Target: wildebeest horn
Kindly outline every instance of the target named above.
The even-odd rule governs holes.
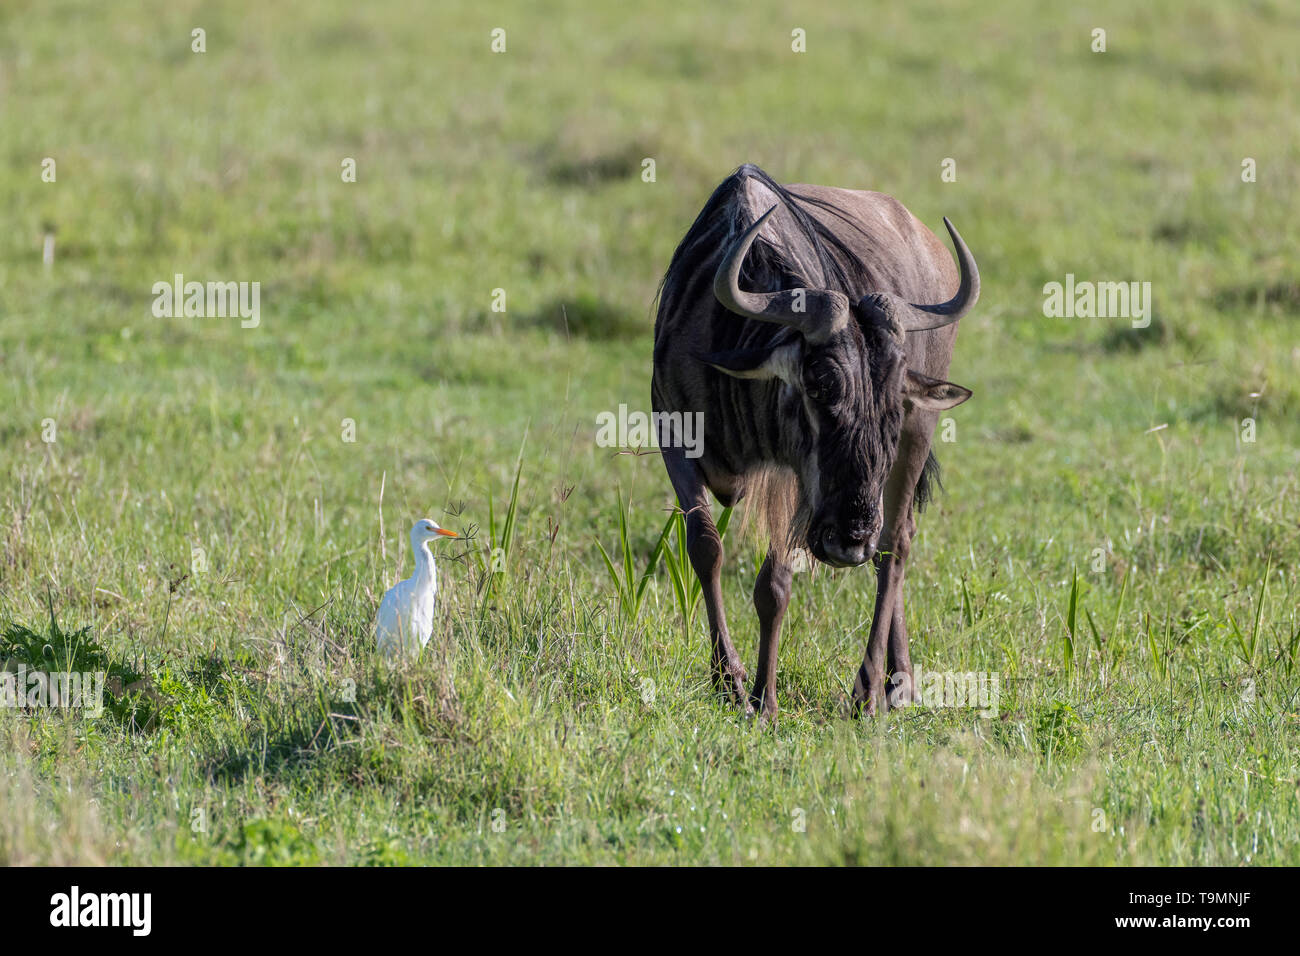
[[[950,220],[945,216],[944,222],[955,246],[960,272],[960,284],[956,295],[948,302],[936,305],[919,305],[907,302],[889,293],[874,293],[864,297],[859,304],[859,310],[874,315],[885,324],[893,326],[898,334],[937,329],[954,323],[970,311],[977,302],[980,291],[980,277],[973,255]]]
[[[797,289],[761,293],[743,291],[738,287],[743,264],[750,247],[765,221],[776,210],[774,205],[753,223],[726,251],[715,275],[714,292],[717,299],[728,310],[745,317],[798,329],[811,342],[823,341],[848,320],[849,301],[847,296],[837,291]],[[966,274],[963,268],[963,289]]]

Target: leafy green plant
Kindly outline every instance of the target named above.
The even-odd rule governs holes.
[[[286,866],[314,865],[319,863],[319,853],[315,845],[294,823],[278,818],[256,818],[243,824],[232,844],[244,865]]]
[[[703,587],[691,568],[687,540],[685,515],[678,510],[669,521],[675,536],[675,546],[665,547],[663,553],[669,572],[674,596],[683,620],[683,629],[688,632],[693,624],[695,614]],[[719,538],[724,539],[732,517],[733,508],[729,506],[724,508],[716,522]]]
[[[11,622],[0,635],[0,669],[14,671],[20,665],[31,671],[71,673],[103,673],[105,682],[103,705],[105,713],[136,728],[150,726],[153,715],[153,703],[141,690],[147,675],[126,663],[112,660],[107,652],[92,638],[90,625],[70,632],[57,622],[51,599],[48,628],[43,631]]]
[[[1111,659],[1116,659],[1123,651],[1123,646],[1119,638],[1120,633],[1119,626],[1126,597],[1128,592],[1129,578],[1129,570],[1126,569],[1122,580],[1109,635]],[[1097,641],[1099,652],[1101,651],[1102,638],[1096,636],[1096,628],[1089,615],[1090,624],[1094,631],[1094,636]]]
[[[199,731],[212,725],[222,713],[219,704],[202,682],[165,665],[156,675],[154,686],[165,702],[158,712],[158,722],[164,727],[176,733],[192,737]]]
[[[1150,613],[1145,614],[1146,640],[1151,669],[1154,675],[1163,682],[1171,675],[1171,659],[1173,655],[1173,647],[1171,634],[1172,630],[1169,615],[1165,614],[1163,629],[1163,642],[1157,640],[1156,629],[1152,625]]]
[[[418,862],[408,851],[400,837],[385,837],[371,840],[364,846],[361,856],[361,865],[375,867],[413,866]]]
[[[1035,734],[1040,749],[1044,755],[1050,758],[1054,756],[1068,757],[1077,754],[1081,748],[1083,733],[1086,727],[1073,708],[1067,703],[1058,699],[1053,701],[1039,712],[1035,725]]]
[[[639,579],[635,575],[633,551],[628,528],[628,511],[619,489],[618,494],[619,543],[619,564],[616,564],[598,539],[596,543],[614,588],[619,598],[620,611],[625,619],[635,620],[639,615],[645,592],[655,572],[666,545],[667,538],[676,516],[670,516],[660,535],[644,570]]]
[[[1067,610],[1066,625],[1066,630],[1064,634],[1064,662],[1067,675],[1072,674],[1075,656],[1075,640],[1079,589],[1077,569],[1073,571],[1072,583]]]
[[[964,625],[969,629],[974,627],[975,621],[975,615],[972,601],[967,586],[965,574],[960,580],[961,594],[961,608]]]
[[[1247,667],[1254,668],[1257,654],[1263,612],[1268,586],[1268,581],[1271,568],[1272,554],[1268,558],[1257,601],[1253,624],[1251,628],[1249,638],[1245,636],[1234,615],[1228,612],[1228,619],[1238,654]]]
[[[498,526],[493,495],[489,493],[488,504],[488,551],[479,553],[480,568],[483,574],[482,592],[485,598],[490,597],[496,585],[506,572],[515,535],[518,514],[519,490],[523,459],[523,445],[521,445],[506,512],[499,527]]]
[[[49,630],[44,632],[19,624],[9,624],[0,636],[0,657],[12,664],[20,663],[29,668],[45,668],[75,671],[107,670],[109,663],[106,654],[90,635],[91,628],[87,626],[67,633],[52,618]]]
[[[1279,648],[1278,660],[1282,663],[1286,676],[1290,680],[1297,658],[1297,652],[1300,648],[1300,628],[1297,628],[1292,634],[1288,642]],[[1281,639],[1277,642],[1281,645]]]

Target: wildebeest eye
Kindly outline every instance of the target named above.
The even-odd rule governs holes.
[[[806,368],[804,374],[804,389],[809,398],[821,404],[832,404],[839,398],[840,386],[838,375],[833,367],[825,363],[810,363]]]

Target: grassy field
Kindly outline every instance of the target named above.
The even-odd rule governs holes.
[[[601,11],[586,3],[374,4],[16,3],[0,17],[0,621],[10,668],[70,662],[131,684],[100,717],[45,709],[0,708],[0,863],[810,863],[1295,864],[1300,843],[1300,575],[1300,244],[1295,198],[1300,190],[1299,15],[1291,3],[901,4],[638,4]],[[660,460],[596,447],[598,413],[648,407],[654,292],[674,246],[717,181],[748,160],[783,180],[877,189],[897,196],[934,230],[950,215],[979,259],[984,296],[960,333],[951,378],[975,391],[938,447],[947,489],[921,519],[907,587],[913,659],[932,671],[997,673],[1002,697],[991,719],[972,708],[912,709],[863,723],[844,716],[875,593],[869,569],[798,574],[781,644],[779,723],[764,729],[712,695],[702,608],[688,622],[661,561],[638,608],[623,602],[596,545],[620,554],[620,498],[636,577],[646,570],[671,500]],[[407,530],[423,514],[474,537],[443,549],[436,641],[416,667],[390,671],[373,653],[377,598],[412,566]],[[154,317],[151,287],[175,276],[261,283],[261,319]],[[1151,282],[1152,322],[1044,317],[1044,283],[1077,280]],[[752,671],[756,628],[749,595],[764,546],[737,521],[728,534],[725,585],[733,636]]]

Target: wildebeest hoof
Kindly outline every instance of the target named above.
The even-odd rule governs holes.
[[[733,668],[715,668],[712,675],[714,688],[716,692],[724,695],[739,706],[747,713],[752,713],[752,708],[745,686],[747,676],[743,667],[737,666]]]
[[[760,723],[764,726],[775,723],[779,710],[775,699],[767,697],[764,693],[756,692],[751,694],[748,699],[751,711],[759,715]]]
[[[886,694],[886,701],[889,709],[898,709],[912,705],[921,703],[919,688],[914,685],[911,674],[899,672],[890,677],[890,688]]]
[[[878,700],[874,694],[866,699],[859,698],[855,695],[849,701],[849,715],[854,718],[872,718],[886,713],[889,708],[888,702],[882,699]]]

